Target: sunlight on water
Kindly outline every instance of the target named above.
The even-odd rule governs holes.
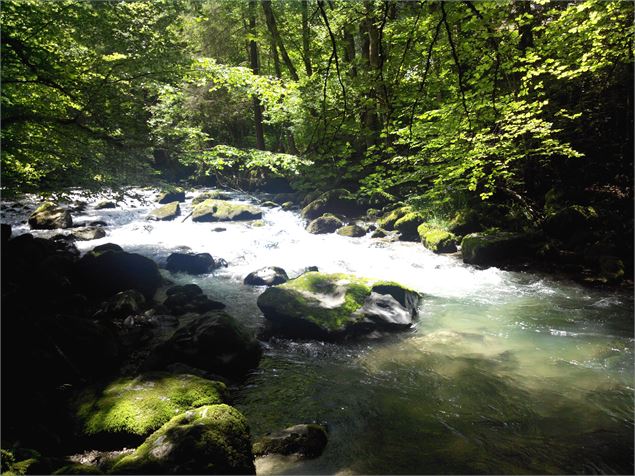
[[[531,274],[506,272],[494,268],[480,270],[464,265],[457,257],[435,255],[416,243],[390,243],[374,239],[308,234],[298,214],[275,209],[264,209],[263,223],[194,223],[188,218],[191,195],[182,207],[182,216],[173,222],[146,222],[145,217],[155,206],[153,191],[137,191],[139,199],[129,200],[123,208],[74,214],[74,222],[104,220],[110,224],[105,239],[76,243],[83,253],[99,244],[113,242],[163,263],[173,251],[207,252],[230,263],[206,276],[163,273],[175,283],[195,282],[212,298],[226,302],[227,310],[255,332],[264,321],[255,301],[263,288],[242,285],[247,273],[268,265],[282,266],[292,278],[309,266],[318,266],[321,271],[354,273],[361,276],[398,281],[424,293],[420,319],[412,331],[378,340],[343,344],[274,340],[268,343],[262,364],[235,398],[238,408],[246,414],[255,436],[301,422],[320,421],[329,426],[330,442],[324,455],[310,462],[268,457],[257,464],[261,474],[452,473],[632,473],[633,439],[633,295],[615,292],[607,293]],[[16,233],[29,231],[18,213],[13,218]],[[44,237],[54,232],[33,232]]]

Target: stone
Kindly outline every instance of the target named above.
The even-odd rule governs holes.
[[[282,203],[281,208],[286,211],[288,211],[293,210],[296,206],[293,202],[289,201]]]
[[[371,237],[374,238],[383,238],[387,236],[388,236],[388,232],[382,229],[382,228],[378,228],[372,232]]]
[[[608,282],[612,282],[613,283],[618,282],[625,276],[625,267],[623,261],[617,257],[613,256],[605,256],[607,255],[598,257],[598,262],[600,274],[600,277]]]
[[[361,237],[366,235],[367,231],[365,228],[355,224],[351,225],[347,225],[340,228],[335,232],[340,235],[350,237]]]
[[[380,218],[377,222],[378,227],[383,229],[387,231],[391,231],[395,229],[394,226],[397,221],[408,214],[412,212],[412,208],[408,206],[402,206],[404,207],[397,208],[387,213]]]
[[[410,212],[397,220],[394,224],[394,229],[400,233],[399,239],[402,241],[418,241],[420,238],[417,230],[419,226],[425,221],[425,217],[421,213],[415,212]]]
[[[326,213],[331,213],[340,214],[346,216],[359,216],[363,211],[363,207],[360,206],[350,192],[344,189],[335,189],[322,194],[316,199],[309,203],[302,209],[301,216],[305,219],[312,220]]]
[[[116,202],[111,200],[103,200],[99,202],[94,206],[94,209],[98,210],[105,209],[113,209],[117,207]]]
[[[253,452],[255,456],[260,456],[268,454],[276,454],[289,455],[296,454],[308,458],[315,458],[321,455],[325,448],[328,441],[327,431],[323,426],[316,424],[298,424],[280,431],[269,433],[256,441],[253,446]]]
[[[176,416],[147,438],[143,444],[135,450],[133,454],[125,456],[115,464],[111,471],[115,474],[255,474],[255,470],[251,448],[249,427],[243,415],[236,409],[224,404],[203,406]]]
[[[210,191],[204,192],[193,198],[192,205],[196,205],[201,203],[209,199],[224,200],[228,200],[231,198],[230,195],[217,190]]]
[[[168,256],[166,267],[170,272],[182,272],[195,275],[208,273],[216,266],[213,257],[208,253],[173,253]]]
[[[269,288],[259,296],[257,303],[267,320],[273,334],[291,337],[328,340],[340,340],[372,333],[376,331],[396,331],[410,328],[417,314],[420,294],[396,283],[388,282],[376,282],[344,274],[325,274],[317,272],[308,272],[279,286]]]
[[[106,232],[103,228],[94,226],[85,227],[73,230],[71,234],[76,240],[81,241],[88,241],[102,238],[106,236]]]
[[[179,188],[175,190],[167,191],[160,193],[157,200],[159,204],[168,204],[172,202],[185,202],[185,192]]]
[[[225,304],[212,300],[205,296],[200,288],[193,284],[188,284],[183,286],[175,286],[167,290],[168,297],[163,303],[172,314],[178,316],[190,312],[202,314],[212,310],[217,310],[225,308]]]
[[[457,251],[457,239],[455,235],[443,229],[424,223],[417,228],[423,246],[437,254],[444,253],[452,253]]]
[[[145,369],[162,369],[175,362],[180,362],[232,379],[242,379],[251,370],[257,367],[261,357],[262,351],[257,340],[250,336],[246,329],[232,317],[221,311],[215,311],[198,317],[176,331],[172,337],[155,348],[144,365]]]
[[[261,203],[260,206],[266,208],[276,208],[281,206],[277,203],[272,201],[265,201]]]
[[[81,392],[72,404],[78,424],[80,436],[85,437],[104,446],[121,445],[137,444],[176,415],[188,410],[205,405],[221,404],[229,397],[225,384],[188,374],[174,374],[159,372],[142,374],[133,378],[123,377],[105,385],[94,385]]]
[[[32,229],[47,229],[68,228],[72,227],[72,218],[69,211],[51,202],[46,202],[36,209],[30,216],[28,220],[28,223]]]
[[[88,223],[88,226],[99,226],[104,227],[108,226],[108,223],[102,220],[96,220]]]
[[[117,293],[102,304],[94,316],[94,318],[101,319],[123,319],[133,314],[140,313],[146,301],[142,293],[136,290],[128,290]]]
[[[588,233],[594,226],[598,218],[597,212],[591,207],[586,207],[579,205],[573,205],[557,211],[547,216],[543,224],[543,228],[546,234],[562,240],[570,239],[581,233]]]
[[[195,206],[192,215],[192,221],[197,222],[232,221],[257,220],[262,218],[262,211],[258,208],[251,205],[237,204],[220,200],[208,199]]]
[[[343,226],[342,221],[335,216],[327,213],[317,218],[310,222],[307,226],[307,232],[314,234],[320,234],[333,233],[339,228]]]
[[[166,204],[165,205],[154,210],[149,214],[147,218],[148,220],[163,221],[173,220],[181,214],[180,206],[178,201],[174,201]]]
[[[122,247],[114,243],[106,243],[102,245],[99,245],[93,248],[90,253],[94,255],[98,255],[104,253],[102,252],[111,251],[115,251],[122,252],[124,251]]]
[[[1,241],[3,244],[7,242],[8,242],[11,237],[12,233],[12,230],[11,225],[3,223],[1,224],[0,225],[0,231]]]
[[[484,266],[490,266],[503,264],[507,261],[517,259],[525,255],[529,250],[527,237],[523,234],[510,232],[493,231],[493,232],[474,233],[466,235],[461,242],[463,261],[466,263]]]
[[[244,279],[244,284],[251,285],[260,285],[269,286],[281,284],[289,280],[288,276],[285,270],[279,267],[264,267],[247,275]]]

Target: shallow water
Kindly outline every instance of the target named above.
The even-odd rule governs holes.
[[[163,263],[171,252],[184,247],[228,260],[229,266],[202,277],[164,274],[177,283],[196,282],[211,298],[225,302],[229,312],[254,331],[264,322],[255,300],[264,288],[242,285],[245,274],[266,265],[282,266],[292,278],[313,264],[326,272],[348,272],[363,276],[399,281],[424,293],[420,318],[413,331],[380,339],[343,344],[273,340],[267,344],[263,362],[236,396],[234,404],[246,415],[255,436],[301,422],[318,421],[329,427],[329,443],[322,457],[302,462],[275,457],[258,461],[262,473],[322,474],[326,473],[363,474],[595,473],[624,474],[633,473],[634,352],[632,295],[584,288],[573,283],[527,273],[506,272],[493,268],[481,271],[465,265],[456,257],[436,256],[416,243],[389,243],[376,239],[307,234],[297,213],[265,209],[262,226],[246,223],[193,223],[187,218],[191,193],[180,218],[172,222],[146,222],[145,217],[154,206],[154,191],[135,190],[139,199],[129,199],[120,210],[91,210],[73,216],[75,222],[102,219],[109,223],[107,238],[77,243],[82,253],[101,243],[113,242]],[[13,233],[28,232],[28,226],[19,224],[25,212],[3,212],[3,221],[17,225]],[[247,196],[236,194],[236,200],[250,200]],[[55,232],[34,232],[48,237]],[[211,231],[221,225],[226,231]]]

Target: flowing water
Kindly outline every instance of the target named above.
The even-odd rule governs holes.
[[[328,425],[330,441],[322,457],[312,460],[269,457],[258,460],[259,474],[445,474],[586,473],[633,474],[634,351],[632,293],[595,290],[533,274],[471,268],[453,256],[437,256],[415,243],[390,243],[368,237],[356,238],[307,234],[298,213],[265,208],[262,223],[196,223],[180,218],[172,222],[146,222],[145,217],[154,206],[152,191],[137,190],[137,199],[128,199],[119,210],[89,210],[74,217],[75,222],[102,219],[109,223],[107,238],[77,244],[82,253],[108,241],[120,244],[124,249],[147,255],[162,264],[172,251],[188,249],[226,259],[230,266],[201,277],[164,274],[177,283],[195,282],[212,298],[226,303],[228,311],[255,332],[264,321],[255,301],[264,288],[242,285],[243,276],[265,265],[283,266],[292,278],[311,265],[325,272],[346,272],[364,276],[398,281],[423,293],[419,322],[412,331],[379,339],[340,344],[276,340],[265,343],[265,354],[259,367],[236,394],[234,404],[247,416],[254,437],[298,423],[316,421]],[[3,221],[14,223],[14,233],[28,232],[23,212],[3,212]],[[186,216],[193,193],[182,210]],[[250,197],[235,195],[234,199],[245,202]],[[55,232],[33,232],[46,237]]]

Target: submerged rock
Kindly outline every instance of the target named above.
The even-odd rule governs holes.
[[[28,223],[32,229],[47,229],[68,228],[72,227],[72,218],[70,212],[54,203],[50,202],[46,202],[39,207],[29,216]]]
[[[254,455],[259,456],[267,454],[280,454],[285,455],[298,454],[308,458],[316,458],[323,452],[328,440],[326,429],[322,426],[317,424],[298,424],[280,431],[268,434],[256,441],[253,446],[253,451]]]
[[[239,379],[252,369],[257,367],[262,353],[259,342],[248,334],[247,330],[232,317],[221,311],[217,311],[203,315],[192,321],[176,331],[172,337],[154,349],[144,366],[149,369],[162,369],[175,362],[180,362],[233,379]]]
[[[342,221],[335,216],[327,213],[317,218],[310,222],[307,226],[307,232],[314,234],[321,234],[332,233],[334,232],[343,225]]]
[[[106,236],[106,232],[103,228],[96,226],[90,226],[82,228],[73,230],[72,235],[76,240],[81,241],[88,241],[102,238]]]
[[[195,206],[192,215],[192,221],[197,222],[234,221],[254,220],[262,218],[262,212],[259,208],[249,205],[231,203],[222,200],[208,199]]]
[[[103,386],[96,385],[84,390],[75,401],[73,406],[79,425],[80,436],[88,437],[105,446],[129,444],[138,443],[171,419],[175,415],[199,406],[223,403],[227,397],[227,387],[222,383],[187,374],[175,375],[167,373],[155,372],[140,375],[134,378],[122,378]]]
[[[377,331],[395,331],[409,328],[417,314],[417,309],[420,298],[419,294],[396,283],[375,282],[343,274],[324,274],[316,272],[308,272],[282,285],[270,288],[259,296],[257,303],[267,319],[273,334],[291,337],[334,340],[367,334]]]
[[[251,285],[264,285],[268,286],[281,284],[289,280],[288,275],[284,269],[277,267],[264,267],[247,275],[244,279],[244,284]]]
[[[484,232],[482,233],[473,233],[465,236],[461,243],[463,259],[464,263],[486,266],[496,265],[501,264],[509,260],[519,258],[528,252],[528,241],[526,235],[517,233],[507,232]]]
[[[423,222],[417,229],[419,236],[424,247],[438,254],[443,253],[452,253],[457,251],[457,240],[455,235],[445,230],[433,226]]]
[[[208,253],[172,253],[168,258],[166,268],[171,272],[182,272],[195,275],[200,274],[204,274],[209,272],[217,266],[212,256]]]
[[[167,203],[167,204],[152,211],[147,218],[148,220],[163,221],[173,220],[181,214],[180,206],[178,201]]]
[[[249,427],[243,415],[236,409],[224,404],[203,406],[176,416],[149,437],[145,441],[133,454],[125,456],[113,467],[111,472],[117,474],[256,474],[251,449]]]

